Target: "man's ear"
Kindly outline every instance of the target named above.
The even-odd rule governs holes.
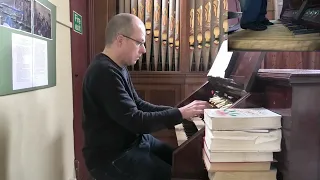
[[[124,41],[124,37],[121,35],[117,35],[116,40],[118,48],[119,47],[121,47],[122,46]]]

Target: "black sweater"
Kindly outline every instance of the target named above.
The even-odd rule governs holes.
[[[83,87],[83,110],[84,114],[82,126],[84,131],[85,144],[83,149],[83,153],[88,170],[102,165],[111,161],[131,146],[131,144],[139,138],[141,134],[149,133],[175,125],[182,122],[182,115],[178,109],[166,106],[157,106],[149,103],[139,98],[134,88],[129,74],[126,68],[120,67],[104,54],[100,53],[95,58],[88,68],[84,78]]]

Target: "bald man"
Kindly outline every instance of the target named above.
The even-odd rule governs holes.
[[[114,16],[109,22],[105,31],[105,47],[103,51],[97,55],[88,68],[84,78],[83,89],[83,106],[84,114],[83,127],[85,139],[85,145],[83,149],[83,153],[86,165],[92,176],[97,180],[164,180],[171,179],[171,159],[173,149],[152,136],[149,133],[179,124],[184,119],[191,119],[191,117],[202,114],[205,108],[210,108],[208,102],[204,101],[195,101],[181,108],[176,108],[151,104],[141,99],[137,94],[134,88],[128,71],[126,66],[134,65],[141,55],[146,52],[144,44],[146,35],[144,23],[134,15],[124,13]]]
[[[241,11],[243,12],[241,18],[240,25],[242,29],[248,29],[256,31],[261,31],[266,30],[268,25],[273,25],[273,23],[269,21],[266,17],[267,11],[267,0],[240,0],[240,2],[242,10]]]

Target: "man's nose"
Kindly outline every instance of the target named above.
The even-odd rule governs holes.
[[[140,52],[143,53],[141,54],[146,53],[146,49],[144,44],[140,46]]]

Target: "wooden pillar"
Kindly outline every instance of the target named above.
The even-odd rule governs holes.
[[[95,30],[94,26],[95,24],[94,7],[94,0],[88,0],[88,34],[88,44],[89,42],[88,51],[88,60],[87,64],[89,65],[92,60],[93,60],[95,53]]]
[[[190,24],[189,5],[189,1],[187,0],[180,0],[180,71],[183,72],[189,72],[189,55],[190,57],[189,48],[189,38]]]
[[[89,32],[89,57],[90,61],[92,60],[95,55],[103,50],[104,46],[105,28],[109,20],[116,14],[117,0],[88,0],[88,4]]]

